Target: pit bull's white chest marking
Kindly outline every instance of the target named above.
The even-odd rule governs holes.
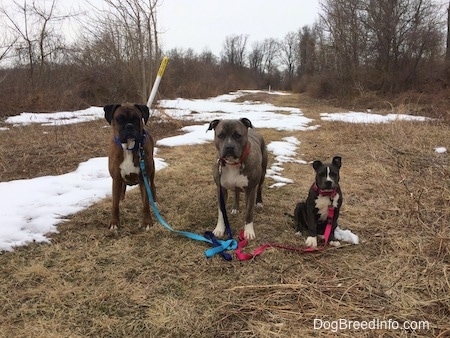
[[[239,165],[235,165],[231,166],[225,166],[222,168],[221,181],[221,186],[228,190],[233,190],[233,191],[237,188],[243,188],[248,186],[248,177],[241,174]]]
[[[316,198],[315,202],[315,206],[318,210],[319,218],[320,221],[324,221],[327,220],[328,214],[328,208],[331,204],[336,208],[338,204],[339,194],[336,194],[332,200],[331,201],[329,196],[324,196],[320,195]]]
[[[124,149],[123,152],[124,158],[123,162],[119,165],[121,172],[121,177],[125,179],[125,177],[133,173],[138,175],[140,171],[139,167],[138,167],[134,165],[133,156],[133,151]]]

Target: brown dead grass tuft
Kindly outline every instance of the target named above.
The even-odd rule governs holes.
[[[450,269],[450,190],[448,154],[436,154],[432,148],[439,146],[449,147],[449,126],[440,122],[424,123],[397,122],[383,125],[359,125],[315,121],[323,126],[319,130],[289,133],[270,130],[260,130],[268,142],[278,140],[285,136],[295,136],[301,141],[298,158],[308,161],[318,159],[329,160],[335,153],[343,156],[342,181],[344,200],[340,224],[361,236],[361,245],[330,248],[319,254],[298,254],[272,249],[252,261],[226,263],[218,257],[206,259],[203,252],[206,246],[172,234],[157,224],[148,232],[139,229],[140,205],[138,190],[131,191],[122,205],[123,227],[116,233],[107,232],[110,200],[105,200],[73,216],[59,227],[60,233],[52,236],[51,244],[34,244],[0,255],[0,272],[3,278],[0,288],[0,328],[3,336],[50,337],[266,337],[331,336],[333,332],[313,329],[313,319],[368,321],[372,320],[429,321],[429,330],[349,330],[339,332],[343,337],[415,337],[446,336],[450,330]],[[11,147],[1,152],[2,180],[68,171],[81,161],[90,157],[106,155],[105,145],[108,132],[100,121],[56,130],[35,126],[21,127],[0,133],[1,142]],[[217,215],[216,193],[211,171],[215,151],[212,144],[161,149],[159,155],[169,163],[169,167],[157,173],[156,180],[161,213],[173,227],[201,233],[214,228]],[[263,192],[265,208],[256,212],[255,223],[257,239],[250,244],[249,251],[268,241],[300,246],[303,240],[295,235],[286,212],[292,212],[296,202],[304,198],[314,176],[309,165],[285,164],[283,175],[294,179],[296,183],[277,189],[269,189],[269,178]],[[310,117],[336,109],[298,96],[298,106]],[[56,136],[61,144],[72,145],[62,157],[48,150],[48,146],[57,147]],[[229,216],[235,234],[243,225],[243,213]],[[280,105],[296,105],[291,96],[276,101]],[[16,175],[12,167],[28,170]],[[54,166],[48,164],[56,160],[60,162]],[[167,128],[172,135],[176,128]]]

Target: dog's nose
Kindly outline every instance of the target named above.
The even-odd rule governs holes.
[[[131,123],[127,123],[125,127],[127,131],[131,131],[134,130],[134,125]]]
[[[225,148],[225,152],[228,153],[233,153],[234,151],[234,146],[232,145],[227,145]]]
[[[333,183],[333,181],[325,181],[325,188],[331,188]]]

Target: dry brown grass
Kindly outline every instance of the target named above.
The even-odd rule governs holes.
[[[204,258],[204,245],[172,234],[157,223],[148,233],[138,228],[140,205],[137,190],[128,194],[123,207],[123,226],[117,234],[107,232],[110,199],[97,203],[59,226],[60,233],[53,236],[51,244],[34,244],[0,255],[0,271],[2,278],[0,289],[0,335],[6,337],[280,337],[332,336],[332,331],[313,330],[313,319],[336,320],[364,320],[429,321],[430,329],[411,332],[396,330],[340,331],[342,337],[445,337],[450,335],[450,227],[450,179],[448,155],[434,153],[433,146],[449,147],[449,126],[442,123],[419,123],[399,122],[383,125],[357,125],[320,121],[322,128],[315,131],[288,133],[261,129],[268,142],[292,135],[300,139],[299,157],[306,160],[329,159],[335,154],[343,155],[342,182],[344,201],[340,225],[360,235],[361,245],[330,248],[319,254],[299,254],[270,249],[255,260],[225,262],[220,257]],[[171,165],[155,176],[161,213],[173,227],[201,233],[215,227],[217,207],[211,168],[215,152],[212,144],[187,147],[162,148],[159,154]],[[93,156],[104,156],[107,133],[101,122],[62,128],[44,135],[42,127],[23,127],[0,133],[1,145],[11,145],[0,152],[2,180],[14,178],[15,168],[21,168],[18,177],[30,177],[69,170],[76,163]],[[255,222],[257,239],[251,243],[249,250],[269,241],[299,246],[303,241],[295,236],[289,219],[282,214],[293,211],[296,201],[304,198],[313,178],[313,171],[308,165],[286,164],[283,175],[295,179],[295,183],[278,189],[263,189],[265,208],[257,212]],[[308,116],[317,118],[319,112],[335,110],[323,105],[315,105],[298,95],[298,105]],[[48,151],[58,146],[52,133],[71,146],[64,156]],[[243,213],[229,216],[235,234],[243,225]],[[35,168],[24,163],[44,163]],[[295,105],[291,96],[285,104]],[[47,166],[56,159],[59,164]]]

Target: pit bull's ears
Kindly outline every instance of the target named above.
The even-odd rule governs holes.
[[[135,104],[135,108],[136,107],[140,110],[142,114],[142,118],[144,119],[144,123],[146,124],[149,118],[150,114],[148,106],[145,105]]]
[[[318,160],[317,160],[315,161],[314,161],[312,165],[315,171],[316,169],[316,172],[318,168],[324,164],[320,161]]]
[[[253,126],[250,120],[246,118],[241,118],[240,121],[248,128],[253,128]]]
[[[207,131],[215,129],[218,124],[219,124],[220,120],[218,119],[211,121],[207,130]]]
[[[340,169],[342,164],[342,158],[339,156],[335,156],[334,158],[333,156],[332,163],[333,164]]]
[[[117,108],[121,106],[120,104],[111,104],[109,105],[105,105],[103,109],[105,113],[105,118],[108,122],[110,125],[112,122],[114,112]]]

